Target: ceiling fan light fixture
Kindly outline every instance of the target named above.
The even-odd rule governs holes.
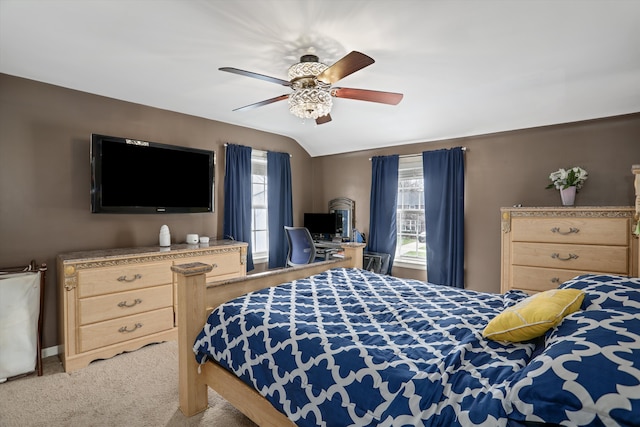
[[[332,106],[332,97],[329,89],[318,87],[313,88],[304,88],[296,90],[289,96],[289,109],[292,114],[303,119],[316,119],[330,113]]]
[[[317,56],[313,55],[305,55],[301,57],[301,62],[292,65],[288,70],[288,76],[290,81],[297,80],[303,78],[313,78],[327,69],[329,67],[319,61]]]
[[[326,70],[328,66],[320,62],[316,55],[308,54],[301,57],[300,62],[293,65],[288,69],[288,75],[293,92],[289,97],[289,109],[292,114],[303,119],[316,119],[330,113],[332,106],[332,97],[330,91],[330,85],[317,81],[316,76]]]
[[[288,68],[288,81],[231,67],[223,67],[219,70],[255,78],[292,88],[293,92],[288,95],[282,95],[234,109],[234,111],[245,110],[270,104],[288,99],[290,113],[302,119],[314,119],[318,125],[332,121],[330,114],[333,103],[333,97],[344,98],[395,105],[399,103],[403,96],[401,93],[384,92],[363,89],[343,88],[332,88],[333,84],[357,71],[374,63],[372,58],[360,52],[352,51],[329,67],[320,62],[318,56],[311,54],[306,54],[301,57],[299,62]]]

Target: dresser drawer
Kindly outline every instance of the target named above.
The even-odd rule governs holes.
[[[240,252],[229,252],[227,253],[222,253],[190,258],[188,262],[198,262],[210,265],[214,268],[206,276],[208,280],[213,280],[244,276],[245,266],[240,261]],[[182,262],[176,262],[176,264],[180,264]]]
[[[172,283],[172,274],[170,268],[170,263],[156,263],[154,264],[142,264],[128,265],[100,268],[84,269],[78,271],[78,290],[80,298],[92,296],[131,290]]]
[[[628,218],[568,218],[512,218],[512,241],[541,242],[552,242],[578,244],[617,245],[626,246],[630,235]]]
[[[166,307],[171,307],[173,304],[173,293],[171,284],[161,286],[141,289],[113,294],[104,295],[80,299],[79,302],[79,324],[83,325],[154,310]]]
[[[173,308],[162,309],[92,324],[79,327],[79,351],[83,352],[144,336],[173,328]]]
[[[514,242],[512,246],[512,264],[515,265],[564,269],[622,274],[628,274],[628,247],[608,246],[578,245],[543,243],[530,243]]]
[[[533,293],[558,288],[559,285],[578,276],[583,274],[592,273],[592,271],[569,270],[537,267],[513,266],[512,271],[512,288],[524,290]]]

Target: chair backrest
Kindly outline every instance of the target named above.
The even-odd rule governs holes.
[[[314,262],[316,255],[316,251],[312,237],[308,229],[304,227],[289,227],[285,226],[284,228],[288,239],[289,249],[287,259],[287,265],[291,266],[308,264]]]

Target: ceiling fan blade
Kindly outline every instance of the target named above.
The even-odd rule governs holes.
[[[352,99],[373,102],[396,105],[402,100],[403,94],[399,93],[385,92],[379,91],[348,88],[331,88],[331,94],[335,97]]]
[[[273,77],[268,76],[261,74],[243,70],[231,67],[223,67],[218,69],[221,71],[224,71],[240,75],[254,78],[273,83],[279,84],[285,86],[291,86],[291,83],[289,81]]]
[[[327,123],[331,121],[332,119],[329,113],[327,115],[319,117],[316,120],[316,124],[319,125]]]
[[[241,107],[235,109],[232,111],[237,111],[251,109],[270,104],[279,101],[284,100],[289,98],[289,95],[282,95],[277,97],[276,97],[259,102]]]
[[[372,58],[362,53],[355,51],[348,54],[316,76],[317,79],[328,84],[333,84],[345,77],[375,62]]]

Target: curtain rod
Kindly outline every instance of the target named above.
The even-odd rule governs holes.
[[[420,156],[422,154],[407,154],[403,155],[399,155],[400,158],[404,158]],[[467,147],[461,147],[461,149],[463,152],[467,151]],[[370,162],[372,159],[372,157],[370,157],[369,160]]]
[[[254,149],[257,151],[265,152],[266,154],[267,150]],[[293,156],[292,154],[288,153],[285,154],[289,154],[290,158],[294,157]],[[227,147],[228,145],[228,143],[224,143],[224,147]],[[253,151],[253,148],[252,149]]]

